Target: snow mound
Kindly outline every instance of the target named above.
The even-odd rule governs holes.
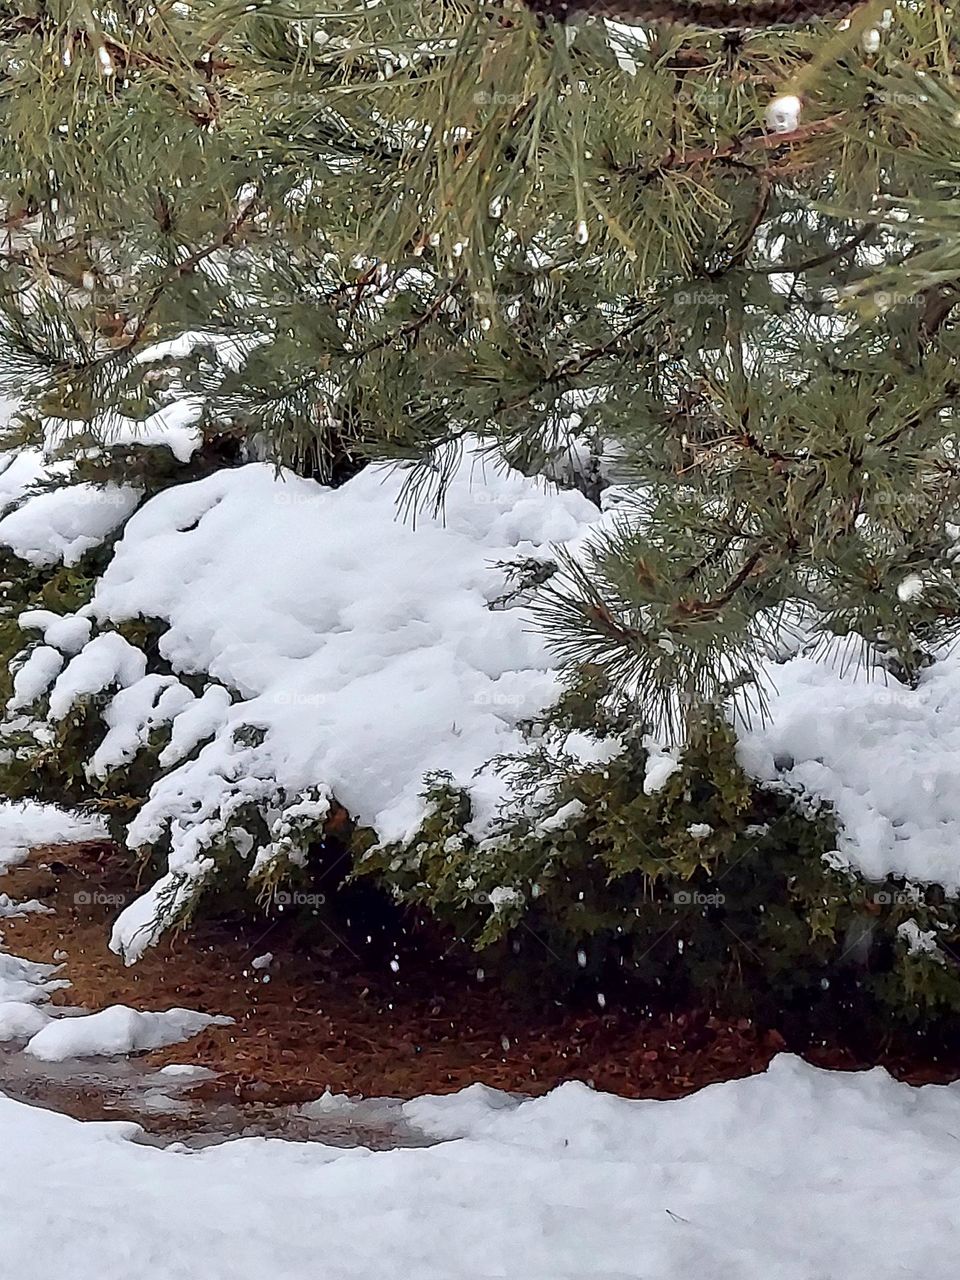
[[[840,822],[840,853],[869,880],[881,880],[889,874],[917,882],[938,882],[952,893],[960,892],[960,655],[948,654],[926,671],[916,691],[854,671],[840,672],[835,665],[800,657],[770,669],[770,720],[739,729],[741,763],[753,777],[833,805]]]
[[[38,567],[61,563],[74,566],[88,550],[99,545],[123,523],[138,505],[143,492],[131,486],[76,484],[28,497],[23,503],[0,519],[0,545],[7,546],[20,558]]]
[[[78,1057],[119,1055],[163,1048],[191,1038],[209,1027],[231,1025],[234,1019],[222,1016],[214,1016],[179,1008],[159,1013],[141,1012],[125,1006],[116,1005],[95,1013],[47,1023],[30,1040],[24,1051],[35,1058],[47,1062],[59,1062]]]
[[[960,1198],[956,1135],[960,1130],[960,1085],[908,1087],[882,1072],[828,1073],[783,1056],[761,1076],[712,1086],[679,1102],[627,1101],[573,1084],[524,1103],[469,1091],[444,1100],[422,1099],[406,1107],[432,1133],[450,1139],[430,1147],[376,1151],[250,1137],[207,1148],[162,1150],[135,1143],[136,1125],[82,1123],[0,1097],[0,1208],[4,1273],[36,1280],[61,1280],[67,1257],[72,1280],[194,1280],[314,1279],[335,1280],[690,1280],[891,1280],[895,1277],[953,1280],[960,1233],[955,1207]]]
[[[0,511],[7,511],[41,481],[49,477],[52,466],[46,461],[43,451],[31,448],[25,448],[14,451],[0,453]],[[9,402],[5,403],[0,399],[0,430],[9,426],[10,409]],[[60,474],[66,475],[70,469],[63,464],[58,464]]]
[[[478,830],[491,820],[503,790],[498,778],[474,776],[492,757],[524,747],[519,721],[536,714],[557,696],[557,674],[524,606],[510,602],[505,560],[550,558],[553,545],[576,538],[600,513],[577,492],[560,492],[512,470],[482,470],[476,459],[453,479],[442,514],[406,522],[397,515],[404,475],[385,466],[371,466],[338,491],[255,462],[162,492],[131,517],[83,617],[103,629],[137,617],[163,620],[160,654],[177,674],[202,674],[213,681],[199,698],[177,680],[144,675],[143,657],[108,629],[75,651],[76,628],[68,628],[63,663],[48,656],[56,635],[47,618],[35,619],[48,642],[18,673],[17,705],[25,706],[50,672],[50,717],[60,719],[82,698],[120,687],[104,716],[111,731],[87,772],[99,778],[129,760],[159,723],[168,723],[172,734],[159,777],[127,835],[132,849],[171,839],[170,872],[145,901],[133,904],[119,921],[113,945],[132,961],[157,937],[144,906],[161,925],[172,918],[211,870],[209,851],[231,838],[252,807],[261,814],[270,834],[257,858],[258,872],[280,856],[296,858],[298,831],[322,819],[333,796],[386,842],[408,837],[422,821],[424,775],[443,769],[474,792]]]
[[[5,1001],[0,1004],[0,1043],[6,1043],[13,1040],[28,1039],[37,1034],[50,1020],[50,1015],[43,1009],[26,1001]]]

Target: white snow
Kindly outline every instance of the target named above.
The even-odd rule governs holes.
[[[103,778],[112,770],[132,761],[139,750],[148,743],[151,733],[160,726],[168,723],[196,699],[190,691],[174,677],[149,674],[121,690],[113,697],[103,716],[108,732],[90,760],[87,768],[88,776]]]
[[[677,747],[662,745],[649,736],[644,738],[643,745],[647,751],[643,789],[645,794],[649,795],[661,791],[671,776],[681,768],[680,751]]]
[[[48,453],[76,450],[78,437],[86,440],[92,435],[104,449],[126,446],[136,446],[168,449],[179,462],[188,462],[202,444],[202,432],[198,424],[203,412],[203,400],[197,396],[181,394],[141,421],[111,411],[106,412],[92,423],[57,419],[48,420],[45,432],[45,448]]]
[[[0,1228],[4,1274],[38,1280],[61,1280],[67,1258],[70,1280],[261,1280],[265,1275],[291,1280],[706,1280],[892,1280],[896,1277],[953,1280],[958,1245],[960,1086],[911,1088],[878,1071],[826,1073],[781,1055],[762,1076],[710,1087],[679,1102],[629,1102],[570,1083],[539,1099],[521,1102],[477,1085],[451,1097],[419,1099],[402,1107],[405,1118],[442,1142],[430,1147],[377,1151],[252,1137],[201,1149],[139,1145],[134,1124],[81,1123],[0,1096]]]
[[[56,614],[49,610],[35,609],[20,613],[18,621],[20,628],[28,631],[35,630],[41,633],[45,644],[60,650],[64,655],[73,656],[92,638],[92,624],[89,619],[74,615],[65,616]]]
[[[19,667],[13,673],[13,694],[7,703],[7,708],[12,711],[28,707],[39,697],[47,691],[64,666],[64,657],[59,650],[47,645],[39,645],[29,651]]]
[[[926,671],[916,690],[851,669],[841,672],[835,664],[801,657],[768,669],[772,689],[769,721],[740,727],[739,757],[747,770],[756,777],[833,805],[840,822],[840,854],[870,880],[882,880],[888,873],[915,882],[938,882],[951,892],[960,891],[960,655],[948,654]]]
[[[0,800],[0,875],[26,858],[31,848],[53,844],[105,838],[107,834],[105,825],[100,818],[82,817],[67,813],[53,806],[31,802],[15,803]]]
[[[187,463],[202,444],[202,433],[197,424],[203,412],[203,399],[195,396],[182,396],[161,408],[144,420],[139,421],[118,415],[105,415],[100,424],[100,437],[108,446],[131,445],[168,448],[177,460]]]
[[[493,754],[521,744],[516,721],[539,710],[556,691],[555,675],[523,609],[487,609],[505,586],[490,562],[514,555],[533,555],[572,535],[596,510],[578,494],[554,493],[515,473],[488,477],[483,502],[475,500],[467,467],[453,484],[442,520],[423,516],[416,528],[396,518],[401,476],[372,467],[337,491],[253,464],[162,493],[132,518],[93,599],[92,613],[101,620],[151,616],[170,621],[160,649],[176,671],[203,672],[240,693],[244,701],[215,709],[226,717],[198,760],[157,786],[137,825],[144,838],[175,818],[196,827],[221,800],[224,772],[237,773],[243,756],[234,736],[242,725],[258,725],[267,735],[252,771],[294,789],[326,783],[344,805],[390,840],[414,830],[422,811],[420,793],[424,772],[443,767],[464,781]],[[203,813],[193,820],[186,815],[193,797],[203,800]],[[505,695],[486,702],[478,695],[490,690]]]
[[[423,513],[415,525],[396,514],[403,474],[373,466],[336,491],[256,462],[167,490],[132,514],[90,605],[71,618],[33,609],[19,620],[28,635],[40,633],[16,669],[11,711],[22,712],[49,692],[51,720],[62,718],[81,698],[93,699],[106,721],[108,735],[86,770],[95,779],[127,764],[162,724],[172,738],[160,756],[161,774],[127,834],[132,849],[170,841],[169,872],[121,918],[112,944],[132,961],[186,905],[213,868],[209,850],[229,838],[259,875],[277,858],[299,858],[298,840],[334,798],[385,841],[407,839],[424,815],[424,775],[442,769],[472,793],[475,835],[483,837],[505,796],[505,783],[485,763],[526,746],[520,724],[550,703],[559,689],[556,667],[523,602],[500,602],[510,587],[497,562],[584,548],[607,518],[578,493],[558,492],[515,472],[484,467],[468,453],[439,517]],[[770,721],[737,722],[742,763],[760,781],[833,805],[841,827],[838,856],[871,880],[894,875],[960,890],[960,655],[943,654],[914,691],[829,662],[785,655],[768,665]],[[176,676],[147,676],[144,656],[109,627],[142,616],[166,625],[159,647]],[[677,746],[649,738],[644,791],[655,794],[680,767]],[[572,733],[559,749],[582,762],[601,763],[621,746]],[[271,834],[265,849],[252,849],[240,825],[251,807],[259,811]],[[199,698],[177,677],[189,673],[209,681]],[[907,605],[916,587],[906,578],[900,593]]]
[[[116,632],[107,632],[92,639],[69,664],[57,679],[51,691],[49,700],[50,718],[54,720],[63,719],[80,699],[100,694],[115,684],[125,689],[143,679],[146,666],[145,655]]]
[[[932,930],[921,930],[914,918],[899,924],[897,931],[898,935],[907,946],[909,954],[914,955],[929,954],[943,958],[937,943],[936,932]]]
[[[87,551],[103,542],[134,510],[143,494],[131,486],[76,484],[32,496],[0,519],[0,544],[11,548],[19,557],[36,566],[47,566],[60,562],[68,566],[76,564]]]
[[[27,493],[48,474],[48,465],[41,450],[26,448],[11,452],[0,453],[0,510],[7,510]],[[7,404],[0,404],[0,426],[4,427],[8,425],[9,412],[4,412],[10,408]],[[61,471],[67,470],[61,466]]]
[[[518,722],[536,714],[555,697],[559,687],[549,654],[523,605],[491,608],[510,588],[498,561],[551,555],[554,544],[574,539],[600,514],[583,496],[476,462],[461,467],[439,516],[422,514],[415,523],[397,517],[403,473],[371,466],[337,491],[256,463],[166,490],[131,517],[83,618],[104,626],[143,616],[166,621],[160,652],[176,673],[202,673],[215,681],[198,701],[186,693],[168,710],[173,740],[160,759],[167,773],[157,781],[127,836],[134,849],[171,837],[170,876],[150,901],[182,904],[211,867],[206,851],[228,831],[237,812],[255,804],[276,828],[275,851],[294,852],[282,818],[285,810],[332,795],[387,842],[411,835],[424,814],[424,775],[447,769],[458,783],[473,788],[478,831],[492,819],[504,789],[499,777],[473,778],[486,761],[525,745]],[[154,685],[144,686],[144,658],[115,633],[104,630],[69,659],[50,691],[50,717],[59,720],[78,699],[124,687],[105,712],[111,735],[87,770],[97,776],[129,758],[150,732]],[[140,903],[127,909],[114,942],[130,960],[155,937]],[[576,750],[589,753],[592,745],[580,734]]]
[[[6,893],[0,893],[0,920],[14,918],[29,914],[52,914],[52,909],[35,899],[16,902]]]
[[[767,108],[765,116],[766,125],[768,130],[775,133],[791,133],[798,128],[802,107],[801,99],[794,95],[782,95],[771,101]]]
[[[56,977],[60,966],[39,964],[0,951],[0,1003],[14,1003],[41,1004],[46,1002],[54,991],[66,988],[70,985],[67,981]]]
[[[117,1055],[157,1049],[189,1039],[208,1027],[231,1025],[233,1020],[229,1017],[215,1016],[178,1008],[162,1012],[141,1012],[125,1006],[115,1005],[95,1013],[50,1022],[38,1031],[26,1046],[25,1053],[46,1062],[59,1062],[78,1057]]]
[[[917,574],[910,574],[897,586],[897,595],[899,600],[906,603],[917,598],[922,595],[924,588],[923,578]]]
[[[23,1001],[5,1001],[0,1004],[0,1043],[7,1043],[13,1040],[28,1039],[41,1030],[50,1020],[50,1015],[43,1009],[34,1004]]]
[[[701,823],[696,823],[688,826],[687,831],[690,836],[695,840],[700,841],[709,837],[713,831],[711,824]]]

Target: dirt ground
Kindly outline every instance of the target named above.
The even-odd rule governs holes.
[[[164,942],[129,969],[107,947],[111,920],[136,891],[129,865],[110,844],[92,843],[36,849],[27,863],[5,876],[0,887],[16,900],[39,898],[55,912],[3,921],[4,947],[15,954],[46,963],[65,951],[63,974],[73,985],[53,999],[95,1010],[117,1002],[155,1011],[179,1006],[233,1016],[235,1026],[213,1029],[184,1044],[146,1056],[147,1064],[196,1063],[219,1073],[211,1088],[221,1095],[226,1088],[240,1101],[276,1104],[307,1101],[325,1092],[401,1097],[454,1090],[478,1081],[495,1087],[536,1094],[572,1078],[630,1097],[674,1098],[710,1083],[760,1072],[779,1049],[794,1048],[777,1028],[759,1028],[747,1020],[722,1020],[696,1009],[656,1017],[616,1009],[576,1010],[552,1006],[535,1013],[441,952],[424,959],[412,946],[392,967],[381,952],[376,958],[323,928],[306,940],[291,917],[201,921],[190,933]],[[960,1050],[956,1062],[891,1059],[885,1063],[894,1073],[916,1082],[960,1078]],[[810,1060],[837,1068],[869,1065],[843,1047],[819,1045],[804,1052]],[[274,958],[267,969],[256,969],[251,962],[270,951]]]

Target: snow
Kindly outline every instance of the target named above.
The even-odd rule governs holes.
[[[62,562],[68,566],[75,565],[89,549],[99,545],[124,522],[140,502],[141,491],[130,486],[77,484],[27,498],[23,503],[0,519],[0,544],[11,548],[17,556],[35,566],[43,567]]]
[[[794,95],[783,95],[775,99],[768,105],[765,116],[766,126],[769,131],[775,133],[792,133],[798,128],[802,107],[801,99]]]
[[[671,777],[681,768],[680,749],[664,745],[647,736],[642,743],[647,752],[643,789],[645,794],[650,795],[660,791]]]
[[[168,871],[123,910],[115,922],[111,934],[110,949],[122,957],[127,964],[135,963],[149,947],[155,945],[167,927],[189,903],[196,886],[202,885],[205,876],[212,872],[214,865],[213,859],[196,858],[190,862],[182,860],[178,872]]]
[[[896,1082],[883,1070],[832,1073],[780,1054],[760,1076],[714,1085],[679,1101],[629,1101],[569,1081],[541,1098],[522,1098],[478,1084],[446,1096],[358,1101],[327,1094],[303,1110],[306,1115],[379,1114],[385,1135],[402,1129],[421,1144],[380,1151],[274,1138],[236,1138],[215,1146],[147,1145],[135,1123],[82,1122],[0,1095],[0,1257],[3,1275],[60,1280],[67,1258],[71,1280],[258,1280],[267,1274],[289,1280],[508,1280],[821,1280],[884,1280],[898,1276],[952,1280],[960,1235],[956,1206],[960,1201],[960,1085],[914,1087]],[[24,1052],[40,1062],[139,1052],[169,1045],[232,1020],[181,1009],[152,1014],[117,1005],[91,1015],[47,1006],[51,993],[67,985],[57,968],[0,953],[0,1044],[26,1040]],[[54,809],[0,806],[0,834],[27,845],[76,828],[76,820]],[[203,1068],[177,1063],[156,1073],[158,1083],[211,1078]],[[899,929],[910,950],[936,950],[935,938],[909,920]],[[171,1098],[153,1090],[144,1106],[170,1108]],[[266,952],[252,962],[263,969],[272,959]]]
[[[199,700],[184,692],[166,706],[173,738],[161,757],[161,775],[127,834],[135,850],[171,838],[170,871],[148,905],[166,904],[165,921],[212,869],[207,851],[231,830],[235,815],[254,804],[272,825],[269,856],[296,855],[283,814],[306,802],[328,804],[331,795],[387,842],[407,838],[424,816],[424,776],[445,769],[459,784],[473,788],[478,832],[491,822],[504,790],[498,777],[473,778],[493,757],[524,748],[521,723],[554,699],[560,686],[548,652],[524,605],[491,608],[510,588],[499,561],[553,555],[553,544],[575,539],[600,513],[583,496],[474,461],[455,477],[440,515],[421,514],[415,523],[397,518],[404,474],[382,466],[370,467],[338,491],[255,462],[164,491],[131,516],[90,604],[78,616],[103,628],[142,616],[166,622],[159,651],[175,673],[205,674],[212,682]],[[102,695],[111,735],[87,770],[96,777],[128,759],[157,723],[143,656],[116,633],[104,629],[67,661],[49,693],[50,718],[60,720],[79,699]],[[156,937],[140,901],[123,915],[113,944],[131,960]],[[591,743],[579,734],[576,750],[589,754]]]
[[[29,914],[51,914],[53,910],[37,900],[33,899],[17,902],[13,901],[7,893],[0,893],[0,920],[14,918]]]
[[[952,652],[928,669],[915,690],[850,669],[841,672],[836,664],[800,657],[770,669],[770,716],[765,724],[739,725],[739,757],[747,771],[759,779],[788,789],[809,800],[825,800],[833,806],[840,823],[839,852],[869,880],[881,880],[889,874],[916,882],[938,882],[952,893],[960,892],[960,655]]]
[[[900,601],[906,603],[918,598],[923,594],[924,585],[922,577],[917,574],[911,574],[900,583],[897,588],[897,596]]]
[[[440,1142],[434,1146],[378,1151],[256,1137],[199,1149],[138,1145],[136,1125],[83,1123],[0,1097],[0,1227],[4,1273],[36,1280],[61,1280],[67,1258],[71,1280],[258,1280],[267,1274],[289,1280],[506,1280],[827,1280],[891,1280],[895,1276],[952,1280],[958,1244],[960,1086],[910,1088],[882,1072],[828,1073],[781,1055],[762,1076],[713,1086],[681,1101],[627,1101],[567,1083],[545,1097],[521,1102],[478,1085],[446,1098],[423,1098],[402,1106],[404,1117]]]
[[[53,806],[30,802],[14,803],[0,800],[0,874],[26,859],[31,848],[53,844],[106,838],[107,832],[104,822],[98,818],[81,817],[67,813]]]
[[[123,690],[143,679],[146,667],[146,660],[143,654],[117,633],[109,632],[92,638],[55,681],[49,697],[50,719],[62,720],[79,700],[102,693],[113,685],[119,684]]]
[[[92,624],[89,619],[73,615],[65,617],[43,609],[27,610],[20,614],[18,621],[20,628],[27,631],[36,630],[42,634],[44,644],[52,646],[68,656],[73,656],[91,640]]]
[[[475,816],[471,832],[482,839],[506,796],[506,784],[487,762],[526,749],[522,724],[554,700],[559,688],[556,665],[523,600],[511,601],[501,562],[582,551],[611,518],[581,496],[479,461],[469,449],[439,515],[421,514],[415,523],[397,517],[404,473],[373,465],[337,491],[256,462],[162,491],[130,516],[90,604],[70,617],[35,608],[19,618],[29,642],[15,671],[10,712],[26,712],[49,693],[49,719],[56,722],[86,698],[102,713],[108,734],[85,768],[93,781],[127,765],[162,726],[171,736],[159,757],[160,774],[127,834],[132,850],[170,844],[168,871],[118,922],[112,946],[132,962],[187,905],[215,870],[210,851],[231,843],[258,877],[282,860],[295,862],[334,798],[385,842],[407,840],[425,816],[424,776],[443,770],[470,793]],[[872,881],[891,875],[960,890],[960,655],[943,654],[914,691],[834,663],[786,654],[766,667],[770,717],[764,724],[732,707],[742,764],[760,782],[833,807],[840,826],[838,857]],[[110,628],[138,617],[160,621],[160,653],[174,675],[147,674],[145,656]],[[647,738],[646,794],[659,792],[680,767],[677,745]],[[599,765],[622,745],[572,733],[559,749],[572,760]],[[269,834],[255,849],[243,824],[257,810]],[[11,494],[37,470],[37,459],[28,458]],[[898,593],[908,604],[918,585],[907,577]],[[630,518],[643,519],[642,496],[633,495]],[[0,473],[0,492],[17,460]]]
[[[24,1001],[6,1001],[0,1004],[0,1045],[15,1040],[27,1039],[33,1036],[49,1023],[50,1016],[44,1009]]]
[[[24,448],[14,452],[0,453],[0,511],[5,511],[17,502],[48,474],[48,467],[43,452],[37,449]],[[0,408],[0,426],[7,427],[9,418],[8,405],[2,404]]]
[[[921,930],[916,921],[911,919],[901,923],[898,927],[897,933],[905,942],[910,955],[917,955],[928,954],[939,957],[942,962],[943,957],[937,944],[936,932],[932,930],[927,931]]]
[[[458,476],[448,497],[444,520],[423,517],[415,530],[395,515],[402,477],[373,467],[336,492],[255,463],[160,494],[132,519],[95,595],[91,612],[101,621],[146,616],[169,620],[160,650],[176,671],[203,672],[240,693],[244,700],[228,708],[216,738],[188,769],[171,775],[171,787],[157,787],[140,820],[142,829],[186,816],[182,796],[170,812],[172,794],[185,788],[209,810],[211,784],[239,759],[235,734],[242,725],[257,725],[267,733],[254,776],[265,772],[291,790],[321,783],[331,786],[341,802],[390,841],[411,833],[423,812],[420,791],[426,771],[445,767],[464,782],[490,756],[521,743],[516,720],[539,710],[556,691],[555,676],[523,610],[486,608],[505,587],[490,561],[549,550],[549,542],[570,537],[596,510],[577,494],[551,493],[515,473],[497,477],[482,503],[474,500],[468,474]],[[517,698],[484,701],[476,696],[493,689]]]
[[[140,422],[118,414],[105,416],[100,427],[101,439],[109,446],[132,445],[167,448],[179,462],[187,463],[202,444],[202,432],[197,424],[203,412],[203,399],[195,396],[181,396]]]
[[[47,452],[75,450],[77,437],[85,439],[91,435],[106,449],[127,446],[167,448],[179,462],[187,463],[202,445],[203,437],[198,423],[203,413],[203,399],[197,396],[181,394],[142,420],[137,420],[112,411],[103,414],[93,422],[52,419],[46,424],[45,447]]]
[[[151,674],[145,676],[119,691],[111,701],[103,716],[108,732],[86,767],[91,778],[104,778],[111,771],[132,761],[139,750],[146,746],[153,731],[172,720],[186,707],[196,701],[193,694],[174,677]]]
[[[57,978],[60,966],[39,964],[0,952],[0,1003],[44,1004],[54,991],[62,989],[70,985],[66,980]]]
[[[8,710],[12,711],[29,707],[33,702],[45,692],[60,673],[64,665],[64,657],[58,649],[45,645],[41,645],[31,649],[13,675],[13,693],[7,704]]]
[[[31,1039],[24,1050],[27,1054],[46,1062],[59,1062],[78,1057],[117,1055],[158,1049],[189,1039],[209,1027],[230,1025],[234,1021],[230,1017],[215,1016],[179,1008],[161,1012],[141,1012],[125,1006],[115,1005],[95,1013],[47,1023]]]

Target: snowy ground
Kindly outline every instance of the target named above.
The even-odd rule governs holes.
[[[0,1096],[0,1275],[29,1280],[314,1280],[824,1280],[953,1280],[960,1237],[960,1085],[915,1088],[894,1082],[882,1069],[856,1074],[820,1071],[782,1054],[761,1077],[713,1086],[679,1102],[627,1101],[570,1082],[543,1098],[522,1100],[477,1085],[451,1096],[381,1104],[384,1112],[434,1145],[375,1151],[265,1138],[240,1138],[202,1149],[142,1145],[137,1125],[81,1122]],[[128,1011],[45,1021],[47,997],[61,979],[53,966],[32,965],[0,951],[0,1010],[17,1006],[23,1022],[13,1039],[55,1038],[55,1051],[109,1052],[163,1041],[168,1025]],[[75,821],[48,809],[0,806],[0,837],[22,845],[73,833]],[[349,1116],[369,1108],[328,1095],[305,1111]]]
[[[450,1098],[417,1100],[404,1106],[408,1118],[442,1143],[428,1148],[374,1152],[266,1139],[242,1139],[199,1151],[138,1146],[133,1125],[82,1123],[0,1098],[0,1256],[4,1275],[30,1280],[264,1280],[491,1280],[772,1280],[953,1280],[960,1237],[960,1088],[898,1085],[880,1070],[858,1075],[822,1072],[783,1055],[760,1077],[711,1087],[680,1102],[629,1102],[570,1083],[542,1099],[519,1102],[476,1086]]]

